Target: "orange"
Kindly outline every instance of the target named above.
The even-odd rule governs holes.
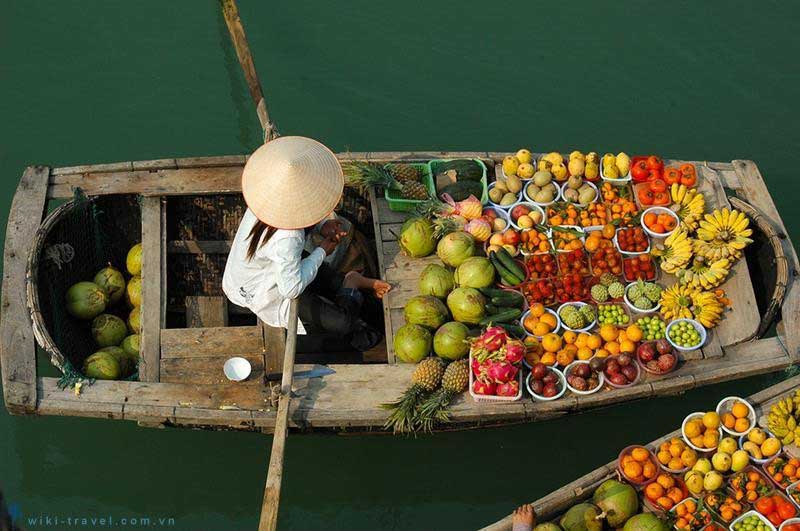
[[[661,473],[658,477],[656,481],[664,489],[669,489],[675,486],[675,480],[671,475]]]
[[[659,498],[658,497],[657,503],[659,506],[666,510],[671,510],[674,505],[674,504],[673,500],[668,497],[664,496]]]
[[[550,353],[554,353],[561,349],[562,343],[562,338],[556,334],[550,333],[544,335],[541,342],[543,347],[545,351]]]
[[[539,317],[539,321],[543,322],[550,326],[551,330],[557,327],[557,321],[556,316],[550,313],[545,313]]]
[[[645,478],[650,479],[654,478],[657,473],[657,468],[655,464],[648,460],[648,461],[644,463],[643,468],[643,474]]]
[[[605,348],[610,354],[611,355],[616,355],[620,353],[620,344],[615,341],[610,341],[605,344]]]
[[[631,324],[626,328],[625,332],[628,339],[634,342],[638,342],[642,340],[643,336],[643,332],[639,326],[635,324]]]
[[[605,358],[609,356],[609,352],[607,350],[603,349],[599,349],[595,351],[595,356],[599,358]]]
[[[749,411],[747,407],[744,403],[740,402],[735,402],[731,409],[731,414],[738,419],[744,418],[748,416]],[[741,429],[736,431],[742,431]]]
[[[628,339],[625,330],[619,330],[616,340],[618,343],[622,343],[624,341]]]
[[[631,455],[633,459],[639,462],[643,462],[648,460],[649,456],[649,451],[644,448],[640,447],[636,447],[631,451]]]
[[[684,466],[682,462],[679,458],[675,457],[672,457],[667,465],[668,468],[672,470],[678,470],[684,468]]]
[[[738,432],[743,432],[749,429],[750,423],[748,418],[737,418],[734,426],[734,430]]]
[[[552,328],[546,322],[540,321],[535,324],[532,329],[527,326],[527,318],[526,321],[526,327],[530,331],[537,336],[543,336],[551,332]]]
[[[695,420],[690,420],[692,421],[687,422],[684,428],[684,431],[689,440],[702,434],[703,429],[702,428],[702,424]]]
[[[658,482],[654,482],[647,485],[645,489],[645,496],[649,499],[654,501],[664,495],[664,489]]]
[[[690,448],[686,448],[682,453],[680,457],[681,461],[684,466],[694,466],[698,459],[696,451]]]
[[[687,512],[686,504],[685,503],[678,506],[677,506],[676,510],[676,514],[680,516],[685,516]]]
[[[530,315],[526,316],[522,323],[526,330],[530,332],[534,332],[536,325],[540,323],[534,316],[529,314]],[[541,333],[537,335],[542,335]]]
[[[672,487],[668,489],[666,494],[674,503],[678,503],[684,499],[684,495],[682,490],[678,487]]]
[[[567,330],[563,334],[563,341],[568,344],[574,344],[577,338],[577,333],[572,331]]]
[[[660,450],[657,455],[657,458],[661,464],[666,465],[669,463],[672,458],[669,451],[664,450]]]
[[[623,470],[624,475],[631,479],[639,479],[642,475],[643,470],[641,465],[638,462],[634,461],[624,465]]]
[[[721,418],[722,424],[727,428],[733,430],[735,425],[736,419],[732,413],[725,413]]]
[[[634,343],[634,342],[631,341],[627,339],[620,343],[620,352],[630,353],[634,352],[636,347]]]
[[[699,448],[705,448],[704,441],[704,439],[702,435],[701,435],[694,437],[690,438],[690,440],[694,446],[698,447]]]
[[[703,437],[703,446],[708,449],[716,447],[718,444],[718,440],[719,436],[718,432],[714,431],[707,431]]]
[[[541,357],[540,361],[545,365],[550,366],[554,365],[556,362],[556,357],[554,353],[550,352],[545,352]]]
[[[559,365],[563,366],[567,366],[575,360],[575,357],[572,352],[565,349],[561,349],[556,356],[556,361]]]
[[[584,332],[580,332],[582,333],[579,333],[576,339],[574,344],[579,348],[588,346],[587,345],[588,340],[590,336],[590,335]]]
[[[546,312],[545,306],[541,303],[535,303],[530,306],[530,314],[536,317],[542,317]]]
[[[573,356],[577,355],[578,348],[573,344],[567,344],[566,346],[565,344],[563,350],[570,352]]]
[[[635,461],[631,455],[629,454],[627,454],[622,457],[622,461],[621,461],[623,466],[631,462],[633,462]]]
[[[697,508],[697,506],[696,502],[692,499],[688,499],[684,504],[686,507],[687,512],[692,514],[696,512]]]
[[[613,325],[609,324],[605,324],[600,327],[599,331],[601,338],[607,342],[614,341],[618,336],[619,332],[617,328]]]
[[[586,360],[590,359],[593,355],[593,351],[589,348],[584,346],[583,347],[579,347],[577,353],[577,358],[580,360]]]
[[[595,334],[591,334],[587,341],[587,347],[594,350],[599,349],[602,344],[602,339],[599,335]]]
[[[683,447],[681,445],[677,444],[670,444],[670,446],[669,451],[672,457],[679,457],[683,451]]]

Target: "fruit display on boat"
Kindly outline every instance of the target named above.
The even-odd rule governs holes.
[[[541,337],[554,331],[559,327],[556,315],[552,312],[547,310],[543,304],[539,303],[535,303],[530,306],[528,314],[523,321],[522,324],[527,332],[535,336]]]
[[[651,232],[660,235],[665,235],[675,230],[679,222],[675,214],[665,209],[658,210],[660,209],[651,209],[654,211],[648,212],[646,210],[640,222]]]
[[[589,362],[583,361],[575,361],[567,366],[564,370],[564,374],[568,388],[574,391],[586,393],[590,393],[600,389],[603,381],[602,372],[594,367]]]
[[[428,295],[444,299],[455,288],[455,282],[451,271],[439,264],[428,264],[421,273],[418,284],[418,288],[421,295]]]
[[[492,286],[495,282],[495,268],[490,260],[485,257],[478,256],[474,256],[463,261],[456,269],[453,276],[456,286],[462,287],[481,288]],[[504,249],[502,251],[507,253]]]
[[[516,287],[522,284],[528,278],[528,274],[523,265],[513,259],[504,247],[496,251],[490,251],[489,256],[490,263],[496,271],[497,275],[505,286]]]
[[[659,468],[655,459],[651,452],[646,448],[642,446],[632,446],[625,449],[618,459],[618,467],[624,478],[629,481],[635,484],[640,485],[654,479],[658,473]]]
[[[552,398],[563,392],[565,388],[555,369],[539,362],[532,365],[529,377],[528,385],[532,393],[536,396],[544,398]]]
[[[767,417],[768,422],[767,426],[770,431],[786,445],[791,444],[796,441],[800,441],[800,390],[797,390],[793,396],[784,398],[777,402],[771,407]]]
[[[470,363],[473,381],[471,389],[472,396],[493,396],[513,400],[519,398],[521,391],[519,373],[521,364],[526,348],[521,341],[511,338],[502,327],[489,327],[483,333],[471,342],[470,351]]]
[[[559,202],[547,207],[546,212],[547,223],[552,227],[563,226],[561,225],[580,227],[580,215],[581,209],[577,206],[573,204],[563,202]]]
[[[531,255],[535,253],[548,253],[551,249],[551,244],[548,235],[542,230],[536,228],[532,228],[521,231],[520,236],[519,250],[526,255]]]
[[[477,251],[474,237],[467,233],[462,231],[456,231],[446,235],[435,245],[436,253],[440,260],[446,265],[452,267],[457,267],[465,260],[475,255]]]
[[[688,265],[692,257],[692,241],[687,231],[682,226],[667,237],[662,243],[656,244],[656,254],[660,259],[660,267],[664,272],[673,274]]]
[[[558,310],[558,315],[563,325],[568,329],[576,331],[586,328],[593,324],[597,317],[596,313],[593,307],[587,304],[580,305],[566,303]]]
[[[601,370],[605,376],[605,380],[609,382],[614,387],[623,387],[631,385],[637,381],[640,373],[637,365],[633,357],[629,354],[623,352],[616,356],[604,358],[597,358],[596,369]],[[591,359],[590,365],[595,364],[595,360]]]
[[[537,253],[527,257],[525,262],[529,272],[529,280],[536,280],[544,278],[552,278],[558,275],[559,272],[557,260],[552,253]]]
[[[673,475],[662,472],[656,476],[655,480],[645,486],[644,493],[644,497],[653,506],[659,510],[668,511],[677,504],[688,498],[689,495],[688,490],[683,482],[677,479]]]
[[[671,343],[681,348],[688,349],[699,347],[702,341],[700,333],[696,327],[690,322],[685,320],[681,320],[671,324],[667,331],[667,336]]]
[[[769,531],[771,528],[766,520],[758,514],[753,513],[748,515],[730,526],[731,531]]]
[[[635,220],[640,210],[633,199],[633,191],[631,185],[626,185],[620,186],[606,182],[601,185],[600,189],[602,196],[603,202],[610,216],[610,222],[622,226],[631,226],[635,225]]]
[[[417,363],[430,354],[432,343],[432,336],[430,331],[425,327],[415,324],[407,323],[395,331],[393,341],[393,346],[395,354],[401,362],[410,363]]]
[[[601,160],[601,165],[602,171],[601,176],[605,179],[617,180],[618,179],[624,179],[628,177],[631,169],[631,159],[625,152],[621,152],[615,156],[615,155],[611,153],[604,154]]]
[[[719,286],[725,281],[729,274],[732,263],[728,258],[724,258],[711,262],[701,256],[695,256],[690,263],[684,268],[678,269],[675,273],[681,283],[706,290],[715,288]]]
[[[656,458],[663,467],[670,472],[675,473],[682,473],[693,466],[697,462],[698,456],[696,451],[688,446],[684,441],[676,437],[674,437],[669,440],[661,443],[656,454]]]
[[[569,177],[563,186],[561,192],[563,200],[569,203],[585,207],[598,199],[598,192],[595,186],[586,182],[579,176],[574,175]]]
[[[638,319],[636,323],[641,329],[643,333],[645,341],[653,341],[665,338],[666,328],[666,323],[657,315],[652,316],[644,316]]]
[[[398,243],[404,254],[416,258],[424,257],[430,255],[436,248],[437,242],[434,232],[434,227],[432,222],[426,218],[422,217],[411,217],[404,223],[398,236]]]
[[[704,214],[706,205],[704,195],[695,189],[682,184],[672,183],[670,186],[670,199],[672,203],[670,207],[677,215],[683,228],[687,231],[693,231],[697,229],[700,221]]]
[[[623,305],[611,303],[603,303],[597,305],[597,320],[598,324],[603,325],[608,324],[620,326],[627,326],[630,322],[630,317]]]
[[[557,226],[552,228],[552,243],[555,250],[562,251],[567,251],[580,250],[584,249],[584,240],[585,234],[583,230],[578,227]]]
[[[691,443],[694,447],[706,450],[716,449],[720,440],[720,417],[714,410],[710,412],[695,414],[689,416],[682,427],[683,435],[686,441]]]
[[[530,179],[534,169],[534,161],[533,156],[530,150],[526,148],[521,148],[513,155],[506,156],[502,162],[502,169],[505,177],[515,175],[521,179]]]
[[[412,166],[403,164],[393,164],[384,166],[374,163],[355,161],[349,161],[342,166],[346,184],[360,190],[366,190],[371,187],[376,186],[398,193],[400,198],[420,201],[429,198],[429,191],[425,184],[421,181],[422,173]]]

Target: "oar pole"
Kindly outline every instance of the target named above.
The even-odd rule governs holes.
[[[259,531],[271,531],[276,529],[280,499],[285,445],[288,429],[288,418],[291,395],[297,336],[297,325],[298,319],[297,298],[291,301],[287,331],[280,395],[266,484],[259,525]]]
[[[221,0],[224,17],[239,61],[246,80],[251,97],[256,107],[256,112],[261,125],[265,133],[265,143],[278,136],[277,130],[270,119],[262,89],[238,10],[235,0]]]

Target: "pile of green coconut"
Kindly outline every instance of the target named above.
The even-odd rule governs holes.
[[[81,281],[71,286],[66,292],[66,310],[74,318],[91,322],[91,331],[97,350],[85,359],[82,366],[83,374],[89,378],[108,380],[126,379],[137,371],[139,360],[141,321],[140,307],[141,303],[141,243],[130,248],[126,258],[126,268],[131,278],[126,280],[124,273],[110,264],[97,272],[91,281]],[[127,322],[117,316],[128,313]]]

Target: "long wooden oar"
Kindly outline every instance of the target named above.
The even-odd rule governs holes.
[[[271,452],[259,525],[259,531],[276,530],[277,524],[283,469],[285,443],[288,431],[288,418],[292,387],[297,336],[298,316],[297,299],[291,300],[284,357],[279,404],[276,419]]]
[[[274,531],[277,526],[282,481],[285,446],[288,429],[288,419],[291,397],[297,336],[297,299],[291,301],[286,337],[280,395],[266,482],[259,524],[259,531]],[[278,132],[270,118],[261,87],[235,0],[221,0],[224,17],[253,101],[256,106],[256,112],[264,133],[264,143],[278,137]]]

